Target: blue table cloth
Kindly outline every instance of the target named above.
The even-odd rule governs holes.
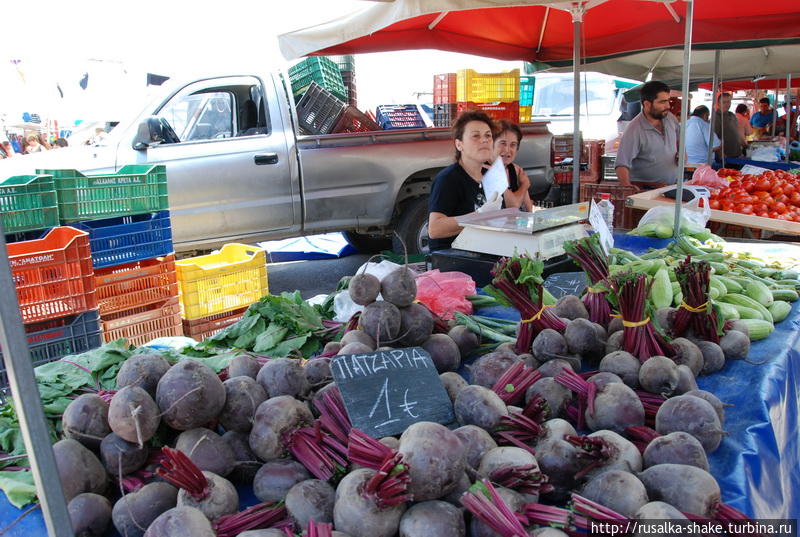
[[[800,447],[798,425],[799,400],[797,387],[800,376],[800,301],[796,301],[786,320],[778,324],[769,338],[752,344],[748,361],[728,362],[722,370],[710,376],[697,378],[699,387],[715,394],[724,402],[733,405],[727,408],[724,428],[728,433],[717,450],[709,456],[711,472],[719,482],[724,502],[752,517],[761,519],[800,518]],[[2,535],[6,537],[28,537],[46,535],[41,510],[36,510]],[[640,237],[631,237],[629,242],[614,241],[617,245],[641,254],[650,247],[661,248],[665,243]],[[0,493],[0,531],[14,521],[22,512],[9,504],[4,494]],[[519,321],[519,313],[510,308],[495,307],[481,309],[478,314]],[[239,488],[242,508],[257,503],[250,489]],[[110,531],[109,537],[118,535]]]
[[[739,166],[749,165],[772,170],[787,170],[796,169],[800,166],[796,163],[781,161],[783,162],[771,162],[759,161],[742,158],[725,158],[725,166],[728,167],[732,165]]]

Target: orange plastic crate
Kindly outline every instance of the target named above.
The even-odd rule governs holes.
[[[157,303],[178,296],[178,287],[174,253],[163,257],[154,258],[97,270],[95,276],[97,299],[101,315],[129,310],[141,306]]]
[[[198,341],[202,341],[206,338],[211,337],[225,328],[235,323],[241,319],[248,308],[244,307],[230,312],[221,313],[194,320],[183,319],[183,334],[187,337],[191,337]]]
[[[23,323],[31,323],[81,313],[97,308],[93,270],[89,244],[89,237],[87,233],[71,227],[58,227],[51,229],[44,238],[8,244],[7,248],[12,274],[16,287]]]
[[[106,343],[122,338],[128,339],[129,344],[137,346],[143,345],[155,338],[181,336],[183,335],[180,313],[180,306],[177,298],[172,298],[162,303],[139,307],[134,309],[116,313],[101,317],[101,323],[103,331],[103,338]]]

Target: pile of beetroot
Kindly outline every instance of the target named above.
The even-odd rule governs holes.
[[[552,309],[542,306],[540,280],[501,284],[534,317],[515,344],[502,344],[470,364],[470,383],[456,372],[464,358],[481,350],[479,336],[460,326],[450,329],[415,300],[415,276],[403,266],[380,282],[365,274],[354,277],[349,290],[354,301],[366,307],[338,342],[330,342],[321,356],[305,361],[286,358],[260,359],[247,354],[236,355],[220,376],[199,360],[185,359],[172,365],[157,353],[132,355],[120,369],[115,393],[83,394],[70,404],[63,416],[64,437],[53,448],[77,536],[106,536],[113,526],[123,537],[294,537],[489,537],[562,536],[585,532],[591,520],[616,523],[632,519],[738,519],[743,515],[720,503],[720,488],[709,472],[707,454],[717,449],[723,436],[724,403],[696,387],[695,376],[718,369],[720,351],[695,344],[690,337],[673,339],[667,356],[638,357],[624,349],[626,325],[618,318],[604,326],[591,321],[582,300],[566,296]],[[378,349],[420,345],[431,354],[453,404],[458,423],[453,427],[427,422],[415,423],[398,437],[373,439],[351,426],[340,394],[330,376],[329,359],[336,354],[368,354]],[[237,488],[250,486],[260,503],[241,511]],[[502,273],[511,278],[520,272],[513,263]]]

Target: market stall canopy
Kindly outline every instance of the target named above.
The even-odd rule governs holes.
[[[694,45],[692,53],[691,64],[692,79],[711,79],[714,74],[715,50],[720,50],[720,65],[719,74],[723,80],[752,80],[759,77],[781,75],[796,72],[800,67],[800,44],[749,47],[747,42],[728,42],[724,43]],[[654,50],[621,56],[597,62],[592,62],[585,69],[606,74],[642,80],[650,77],[655,80],[681,80],[683,64],[683,52],[681,48]],[[774,89],[776,84],[768,85],[761,80],[758,87]],[[549,70],[559,72],[572,71],[568,66]],[[800,11],[795,17],[795,24],[800,25]]]
[[[415,49],[436,49],[481,55],[499,59],[544,62],[552,66],[571,65],[573,54],[572,2],[537,2],[517,0],[396,0],[371,6],[357,13],[326,23],[279,36],[279,47],[288,60],[310,55],[332,55]],[[680,46],[684,43],[684,2],[629,0],[594,0],[583,4],[582,56],[592,61],[610,58],[618,54]],[[735,37],[740,47],[799,44],[800,11],[795,0],[780,0],[763,4],[742,0],[707,0],[694,5],[693,42],[718,47]]]
[[[785,90],[787,86],[787,81],[786,77],[764,79],[756,77],[745,80],[725,80],[721,82],[721,86],[724,91],[752,90],[756,89],[765,90]],[[800,72],[792,73],[792,83],[791,85],[793,89],[800,89]],[[707,82],[699,84],[699,88],[711,90],[711,84]]]

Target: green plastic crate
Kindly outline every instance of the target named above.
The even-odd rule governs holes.
[[[289,75],[294,96],[298,101],[313,81],[343,101],[347,101],[347,94],[339,68],[336,63],[326,57],[310,57],[289,68]]]
[[[47,173],[53,176],[57,193],[59,214],[62,223],[140,214],[160,211],[169,209],[166,169],[164,165],[126,165],[115,174],[86,176],[75,170],[40,170],[36,173]]]
[[[335,62],[340,70],[341,71],[346,71],[353,72],[355,69],[355,60],[353,55],[342,55],[340,56],[329,56],[328,58]]]
[[[58,207],[53,177],[49,175],[26,175],[12,176],[0,182],[0,211],[2,218],[4,234],[38,230],[58,226],[59,222]]]

